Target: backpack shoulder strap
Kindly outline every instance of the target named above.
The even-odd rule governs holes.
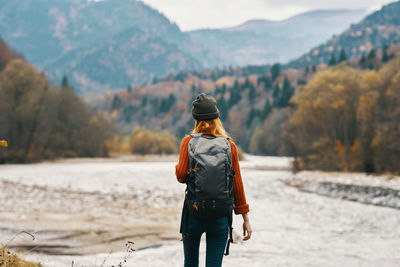
[[[232,156],[231,152],[232,150],[231,145],[227,137],[223,137],[225,142],[227,146],[227,148],[228,156],[227,154],[229,164],[232,166]]]
[[[189,156],[189,160],[190,158],[190,152],[194,153],[195,149],[199,139],[202,135],[203,134],[200,133],[196,134],[190,134],[191,138],[192,137],[190,141],[189,142],[188,148]]]

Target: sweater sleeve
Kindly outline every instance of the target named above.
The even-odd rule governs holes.
[[[180,183],[185,183],[185,179],[189,171],[189,165],[188,146],[189,142],[191,138],[191,136],[187,136],[182,139],[179,156],[179,160],[177,165],[175,166],[176,172],[175,172],[177,179]]]
[[[232,151],[231,149],[233,167],[235,171],[234,186],[234,208],[235,214],[244,214],[249,212],[249,206],[246,200],[243,183],[242,181],[239,163],[237,148],[234,142],[230,139],[229,140],[229,141],[231,145]]]

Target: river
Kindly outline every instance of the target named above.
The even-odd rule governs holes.
[[[116,265],[120,262],[125,266],[183,266],[183,253],[182,244],[179,240],[179,219],[185,186],[177,182],[174,173],[174,160],[163,162],[129,162],[103,159],[99,160],[77,160],[19,165],[0,165],[0,202],[0,243],[5,243],[17,232],[23,230],[34,233],[36,240],[25,234],[20,234],[8,245],[16,250],[24,250],[20,254],[23,258],[39,261],[46,266],[71,266],[73,261],[75,266],[107,266]],[[400,214],[399,210],[326,197],[300,191],[284,184],[281,180],[293,174],[287,169],[290,160],[285,158],[247,156],[247,160],[240,163],[246,196],[250,207],[250,217],[253,233],[251,240],[244,242],[240,241],[242,219],[240,215],[234,217],[234,236],[238,243],[231,246],[230,255],[223,258],[225,266],[400,266]],[[134,242],[132,252],[123,251],[127,240]],[[204,266],[205,243],[202,241],[200,264]]]

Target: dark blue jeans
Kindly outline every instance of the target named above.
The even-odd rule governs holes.
[[[185,259],[184,266],[187,267],[197,267],[199,264],[199,248],[201,236],[205,231],[206,235],[206,267],[219,267],[222,265],[222,261],[227,240],[229,227],[227,217],[213,218],[214,219],[197,218],[188,212],[187,225],[187,235],[183,242]]]

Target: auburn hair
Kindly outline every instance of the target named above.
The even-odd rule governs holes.
[[[195,126],[193,130],[192,131],[193,134],[204,133],[210,133],[215,136],[223,136],[229,138],[231,138],[226,131],[223,126],[222,123],[219,118],[214,118],[216,119],[208,120],[195,120]]]

